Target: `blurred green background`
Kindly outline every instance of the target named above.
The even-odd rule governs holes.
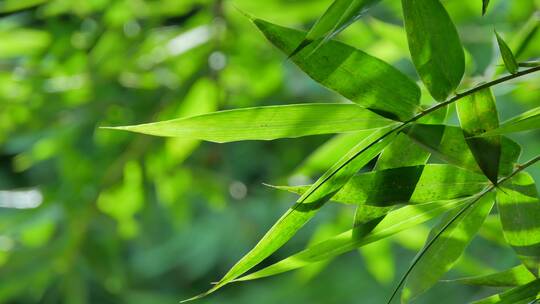
[[[205,290],[257,242],[274,221],[293,203],[295,196],[269,189],[261,183],[294,184],[310,182],[326,168],[314,162],[302,167],[307,157],[331,136],[320,136],[264,142],[246,142],[218,145],[181,138],[167,139],[97,129],[101,126],[127,125],[199,114],[222,109],[289,103],[343,101],[341,97],[317,85],[272,47],[239,10],[282,25],[306,29],[324,12],[331,0],[85,0],[0,0],[0,303],[174,303]],[[199,303],[383,303],[428,233],[428,224],[332,261],[270,279],[231,285]],[[468,55],[467,74],[463,88],[496,76],[500,62],[493,34],[494,27],[511,45],[521,61],[540,55],[540,33],[534,31],[526,48],[520,48],[531,28],[538,27],[540,0],[492,1],[488,15],[481,18],[481,0],[448,0],[443,2],[457,25]],[[374,7],[367,15],[340,35],[340,39],[389,62],[413,78],[418,79],[409,58],[399,2],[387,0]],[[480,274],[518,264],[512,251],[491,240],[500,232],[495,220],[490,220],[450,276]],[[350,228],[353,208],[329,204],[302,232],[267,262],[277,261],[312,241]],[[540,78],[534,75],[494,88],[502,120],[539,105]],[[462,303],[496,291],[441,283],[417,303]],[[525,147],[522,161],[540,150],[539,132],[511,136]],[[540,181],[539,166],[530,171]],[[425,92],[424,103],[433,102]]]

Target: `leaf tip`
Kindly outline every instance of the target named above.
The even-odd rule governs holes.
[[[255,19],[256,18],[252,15],[246,12],[237,6],[238,5],[232,4],[233,7],[240,13],[245,17],[249,19],[249,20],[253,22]]]

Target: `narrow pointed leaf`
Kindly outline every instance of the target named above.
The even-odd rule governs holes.
[[[332,197],[332,201],[348,204],[385,206],[403,203],[418,204],[436,200],[444,200],[473,195],[485,188],[489,183],[483,176],[454,166],[441,164],[431,164],[424,166],[416,166],[395,168],[359,174],[355,176],[339,191]],[[303,195],[311,186],[276,186],[275,188]]]
[[[519,115],[506,121],[502,124],[496,129],[491,130],[479,135],[483,137],[490,136],[506,134],[510,133],[527,131],[540,129],[540,107],[538,107],[533,109]]]
[[[192,138],[220,143],[247,140],[271,140],[281,138],[292,138],[311,135],[348,132],[385,127],[393,122],[354,104],[298,104],[292,105],[259,107],[222,111],[184,118],[146,124],[113,128],[158,136]]]
[[[406,280],[402,294],[402,302],[406,303],[431,287],[448,271],[449,271],[471,241],[492,209],[494,202],[493,195],[486,195],[469,207],[465,206],[466,211],[457,210],[448,214],[431,232],[428,241],[413,263],[412,268]]]
[[[482,0],[482,15],[485,15],[487,11],[488,5],[489,7],[490,0]]]
[[[462,284],[478,286],[501,287],[513,287],[523,285],[535,280],[535,276],[522,264],[507,270],[496,273],[486,275],[462,278],[444,281],[447,282],[460,283]]]
[[[496,129],[499,125],[498,114],[494,96],[489,88],[477,92],[462,99],[456,102],[456,107],[461,127],[463,130],[467,144],[471,151],[479,167],[482,171],[493,184],[497,183],[498,174],[501,151],[501,141],[500,136],[493,136],[482,138],[474,137],[480,134]]]
[[[298,175],[307,176],[309,177],[323,172],[329,168],[335,163],[348,151],[376,130],[366,130],[350,133],[338,134],[320,146],[306,158],[304,162],[295,170],[292,176]]]
[[[416,124],[404,130],[410,137],[423,148],[431,152],[436,157],[449,163],[475,172],[482,173],[466,141],[462,130],[457,127],[441,125],[432,125]],[[501,153],[499,165],[499,174],[504,176],[511,173],[521,153],[521,148],[518,144],[506,137],[501,137]]]
[[[321,46],[341,31],[360,17],[361,13],[375,3],[381,0],[334,0],[323,15],[321,16],[309,31],[301,42],[290,55],[291,58],[301,51],[307,46],[313,43],[317,44],[317,48]]]
[[[420,77],[433,97],[439,101],[446,99],[459,85],[463,76],[465,68],[465,58],[463,48],[455,26],[439,0],[402,0],[402,5],[404,16],[405,27],[407,34],[411,57]]]
[[[513,53],[510,48],[500,35],[495,31],[495,33],[497,41],[506,69],[512,74],[514,74],[518,72],[518,64],[516,59]]]
[[[303,197],[280,218],[251,250],[234,265],[214,287],[202,294],[186,300],[187,301],[194,300],[205,296],[228,284],[261,262],[277,250],[295,235],[297,231],[309,221],[331,197],[336,192],[361,168],[367,164],[370,160],[377,156],[393,137],[388,136],[381,140],[381,135],[387,132],[387,128],[374,133],[370,136],[361,142],[350,151],[333,167],[328,171],[305,193]]]
[[[332,258],[360,247],[364,245],[369,244],[425,222],[447,211],[462,205],[467,201],[463,199],[456,199],[456,200],[436,202],[412,206],[407,206],[399,209],[388,214],[369,234],[362,238],[354,238],[353,235],[354,228],[320,243],[309,247],[304,250],[281,261],[256,272],[240,278],[239,281],[253,280],[278,274],[307,266],[313,263]]]
[[[362,168],[370,161],[378,155],[396,136],[395,129],[390,130],[389,128],[376,132],[353,148],[328,170],[312,185],[307,189],[297,201],[300,203],[314,203],[324,198],[329,199],[334,195]]]
[[[531,176],[526,173],[522,172],[501,186],[501,190],[497,191],[497,204],[505,238],[514,249],[525,266],[537,277],[540,273],[540,201],[535,183]]]
[[[413,81],[393,67],[383,61],[345,44],[335,41],[330,41],[314,52],[314,46],[308,46],[292,58],[293,62],[307,74],[322,85],[339,93],[345,97],[362,106],[389,118],[404,120],[409,118],[418,111],[420,92],[419,88]],[[254,23],[270,42],[285,53],[289,55],[302,40],[304,36],[303,32],[273,24],[262,20],[256,19]]]
[[[524,285],[519,286],[499,294],[477,301],[473,302],[473,304],[534,304],[535,299],[538,299],[538,295],[540,292],[540,279],[537,279]]]

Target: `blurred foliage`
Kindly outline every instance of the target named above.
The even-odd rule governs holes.
[[[315,164],[312,170],[289,176],[313,150],[331,137],[323,136],[265,142],[248,142],[220,145],[182,138],[160,138],[101,130],[98,126],[125,125],[195,115],[217,110],[250,106],[342,100],[309,79],[273,48],[237,8],[275,23],[306,29],[323,13],[330,0],[230,0],[17,0],[0,0],[0,236],[0,303],[174,303],[205,289],[232,265],[291,203],[292,196],[265,188],[261,182],[301,184],[311,181],[326,167]],[[208,303],[316,303],[379,303],[387,297],[395,281],[394,272],[402,272],[428,233],[427,224],[397,235],[392,242],[378,243],[363,249],[361,255],[371,266],[366,267],[357,253],[332,262],[330,268],[319,264],[279,278],[227,288],[217,296],[200,301]],[[467,52],[467,85],[499,72],[493,69],[494,63],[502,64],[493,34],[494,26],[522,62],[540,54],[540,34],[530,30],[539,24],[539,0],[503,1],[492,0],[486,16],[481,16],[482,1],[447,0],[443,2],[456,23]],[[399,1],[385,1],[373,7],[369,14],[340,34],[338,38],[388,62],[418,80],[409,56]],[[501,247],[494,237],[501,229],[495,225],[486,225],[456,269],[456,273],[469,274],[509,268],[517,261],[509,248]],[[294,248],[350,228],[351,208],[328,207],[269,263],[289,255]],[[538,105],[540,82],[537,75],[526,80],[517,80],[495,88],[502,121]],[[419,299],[418,303],[458,303],[493,291],[485,288],[464,288],[448,283]],[[511,136],[525,147],[523,160],[540,150],[538,131]],[[529,171],[539,180],[539,167]]]

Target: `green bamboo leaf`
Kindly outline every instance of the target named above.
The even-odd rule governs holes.
[[[439,125],[434,125],[416,124],[409,127],[404,130],[411,138],[422,147],[432,153],[436,157],[449,163],[475,172],[482,173],[469,147],[466,142],[465,137],[461,128],[451,126]],[[506,137],[501,137],[501,153],[499,165],[499,175],[507,175],[511,173],[521,153],[521,148],[518,144]]]
[[[488,5],[489,7],[490,0],[482,0],[482,15],[485,15],[487,11]]]
[[[500,287],[513,287],[523,285],[535,280],[535,276],[522,264],[518,265],[518,266],[499,272],[491,274],[479,276],[461,278],[450,280],[446,280],[445,282],[459,283],[469,285],[479,286]]]
[[[410,206],[406,206],[390,213],[370,232],[364,238],[357,238],[353,237],[354,228],[320,243],[309,247],[300,252],[289,257],[275,264],[269,266],[258,271],[240,278],[236,281],[243,281],[252,280],[275,275],[310,265],[317,262],[332,258],[360,247],[391,236],[402,231],[425,222],[449,210],[464,205],[467,199],[462,199],[434,202],[418,205]]]
[[[451,165],[439,164],[431,164],[416,166],[395,168],[358,174],[350,179],[348,183],[332,197],[332,201],[348,204],[386,206],[403,203],[412,204],[418,204],[436,200],[446,200],[476,194],[486,187],[489,183],[483,176]],[[312,186],[272,186],[279,189],[302,195]]]
[[[318,40],[316,50],[325,43],[359,18],[363,12],[375,3],[381,0],[334,0],[322,16],[316,22],[298,46],[289,56],[293,57],[305,48],[305,47]]]
[[[493,184],[497,184],[499,165],[501,154],[501,140],[500,136],[492,136],[485,138],[473,137],[486,132],[496,129],[499,125],[498,114],[494,97],[490,88],[476,92],[456,102],[456,107],[461,127],[465,135],[466,142],[472,153],[479,167],[482,171]]]
[[[358,131],[360,132],[338,134],[320,146],[304,160],[302,164],[295,170],[292,176],[305,176],[309,177],[323,172],[326,170],[339,160],[345,153],[351,149],[358,143],[375,131],[375,130]]]
[[[540,273],[540,201],[534,180],[529,174],[522,172],[501,186],[501,190],[497,191],[497,204],[505,238],[514,249],[525,266],[537,277]]]
[[[418,86],[409,78],[390,65],[355,48],[336,41],[329,41],[314,52],[314,46],[309,45],[292,58],[293,62],[312,78],[316,81],[360,105],[386,117],[402,120],[406,120],[419,110],[420,91]],[[304,36],[303,32],[273,24],[256,18],[254,22],[270,42],[285,53],[289,55],[302,40]]]
[[[281,138],[292,138],[311,135],[348,132],[385,127],[393,122],[354,104],[298,104],[293,105],[258,107],[222,111],[184,118],[152,123],[130,126],[114,127],[109,129],[124,130],[158,136],[175,137],[185,137],[221,143],[246,140],[271,140]]]
[[[407,34],[411,57],[420,77],[433,97],[439,101],[446,99],[459,85],[463,76],[465,68],[465,57],[458,33],[446,10],[438,0],[402,0],[402,5],[404,16],[405,27]]]
[[[495,33],[497,41],[506,69],[512,74],[514,74],[518,72],[518,64],[516,59],[511,49],[510,48],[500,35],[495,31]]]
[[[536,67],[540,66],[540,61],[526,61],[524,62],[519,62],[518,65],[520,67]]]
[[[519,132],[540,129],[540,107],[537,107],[519,115],[506,121],[497,128],[478,135],[484,137]]]
[[[538,299],[538,295],[540,292],[540,279],[537,279],[524,285],[519,286],[511,289],[502,293],[477,301],[473,302],[473,304],[535,304],[534,301]]]
[[[258,264],[277,250],[293,237],[300,228],[308,222],[331,197],[336,192],[359,170],[380,153],[384,148],[394,137],[388,131],[392,126],[385,129],[381,129],[365,139],[348,152],[344,157],[329,170],[310,188],[304,194],[270,229],[261,239],[251,251],[250,251],[235,264],[214,287],[202,294],[184,301],[189,301],[201,298],[211,293],[228,284]],[[382,136],[385,134],[390,134],[390,136]]]
[[[406,134],[400,133],[392,143],[387,147],[383,151],[379,157],[375,166],[375,171],[402,167],[417,166],[424,165],[429,160],[430,154],[413,142]]]
[[[477,232],[493,207],[494,202],[493,195],[489,194],[484,196],[475,202],[465,206],[461,209],[449,213],[437,226],[433,228],[426,244],[415,259],[407,276],[402,294],[402,302],[406,303],[436,284],[439,279],[449,270],[463,253],[465,249]]]

